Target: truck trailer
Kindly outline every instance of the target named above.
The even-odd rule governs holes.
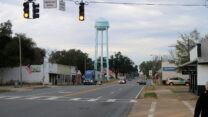
[[[89,70],[85,71],[84,85],[95,85],[98,83],[96,82],[101,82],[102,80],[102,76],[103,76],[101,72],[93,70]]]

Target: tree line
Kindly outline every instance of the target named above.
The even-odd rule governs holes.
[[[18,35],[17,33],[13,34],[12,27],[12,23],[9,21],[0,24],[0,68],[5,67],[14,67],[19,66],[19,40],[21,40],[22,56],[22,65],[38,65],[43,64],[44,60],[44,58],[46,55],[46,50],[42,48],[37,47],[36,43],[30,38],[25,35],[20,33]],[[56,50],[52,51],[49,55],[48,61],[52,63],[62,64],[64,65],[75,66],[83,73],[87,70],[93,70],[94,68],[94,61],[89,57],[87,53],[85,53],[78,49],[72,49],[68,50],[62,50],[58,51]],[[122,74],[129,73],[137,73],[138,71],[137,67],[131,59],[126,56],[122,55],[121,51],[114,54],[116,55],[112,55],[109,60],[109,65],[111,70],[116,73],[116,78],[118,75],[118,73],[124,73]],[[100,58],[97,60],[100,61]],[[103,65],[106,66],[106,63]],[[105,62],[105,57],[104,60]],[[100,67],[99,65],[98,68]]]
[[[153,74],[154,75],[157,71],[161,69],[161,65],[162,61],[164,61],[176,64],[178,66],[190,61],[190,52],[197,44],[201,43],[206,40],[208,40],[208,34],[206,34],[203,36],[201,36],[199,32],[196,30],[194,30],[187,34],[186,33],[182,34],[180,32],[179,37],[181,37],[177,40],[177,44],[173,46],[171,46],[175,48],[175,50],[173,50],[169,51],[169,55],[167,56],[154,56],[156,57],[152,59],[154,60],[146,61],[142,62],[139,66],[140,70],[144,75],[149,76],[149,70],[152,70]]]
[[[46,53],[44,49],[37,47],[35,42],[33,42],[31,38],[28,37],[24,34],[19,34],[15,33],[13,37],[12,27],[12,23],[9,21],[6,22],[0,24],[0,68],[5,67],[14,67],[19,65],[19,40],[21,40],[22,56],[22,63],[23,65],[34,64],[42,64]]]

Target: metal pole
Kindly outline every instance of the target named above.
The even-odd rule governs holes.
[[[94,68],[97,72],[97,62],[98,48],[98,31],[96,27],[96,32],[95,45],[95,57]]]
[[[19,70],[20,78],[20,82],[22,88],[22,58],[21,45],[21,40],[19,36],[19,61],[20,59],[19,63],[20,62]]]
[[[101,31],[101,72],[103,75],[103,31]]]
[[[107,53],[106,51],[107,55],[107,60],[106,58],[107,64],[107,80],[109,80],[109,54],[108,41],[108,28],[106,28],[106,49]]]
[[[84,60],[85,64],[85,72],[86,70],[86,55],[85,58],[85,62]]]

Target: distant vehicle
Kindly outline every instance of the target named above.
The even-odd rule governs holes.
[[[98,81],[100,85],[101,81],[99,81],[99,77],[102,77],[102,74],[100,72],[92,70],[87,70],[85,73],[85,77],[83,83],[84,81],[84,85],[96,85],[97,83]]]
[[[130,81],[133,79],[129,78],[126,80]]]
[[[142,85],[146,85],[146,77],[139,77],[138,81],[136,82],[139,83],[140,85],[144,84]]]
[[[120,79],[119,84],[126,84],[126,80],[124,76],[121,76]]]
[[[176,77],[172,77],[174,78],[169,78],[166,80],[166,84],[171,86],[174,85],[185,85],[189,84],[189,81],[187,80],[182,79],[184,78]]]

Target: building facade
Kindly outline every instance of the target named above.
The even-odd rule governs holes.
[[[188,74],[190,79],[190,91],[198,95],[201,95],[205,90],[205,84],[208,80],[208,41],[204,41],[200,44],[197,44],[190,52],[190,61],[180,66],[181,69],[183,74]]]
[[[72,78],[76,78],[77,72],[76,67],[74,66],[69,66],[57,64],[47,63],[45,63],[41,65],[31,65],[30,68],[32,72],[31,74],[26,70],[26,66],[22,66],[22,79],[23,83],[40,83],[57,85],[60,84],[67,84],[71,82],[72,80]],[[0,69],[0,84],[9,84],[17,80],[20,81],[20,69],[19,67],[15,67],[13,68],[4,68]]]
[[[179,77],[183,78],[184,79],[186,80],[190,77],[187,75],[183,75],[182,73],[178,73],[177,70],[177,66],[173,63],[166,62],[162,62],[162,80],[164,84],[165,82],[168,78]]]

